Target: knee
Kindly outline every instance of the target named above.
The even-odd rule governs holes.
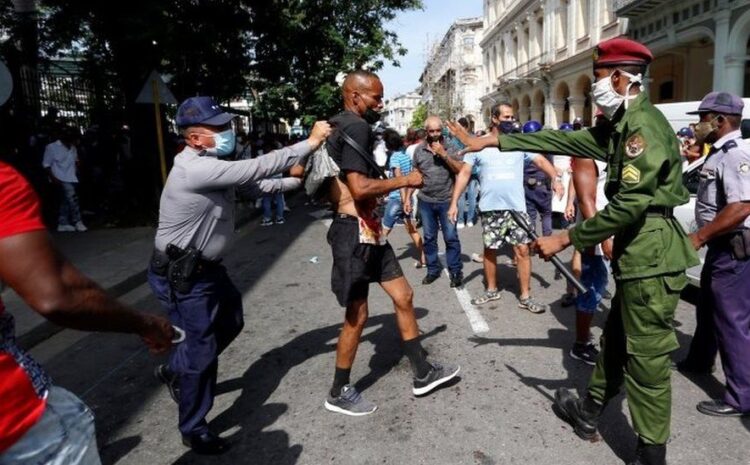
[[[345,319],[348,325],[355,327],[364,327],[368,317],[368,312],[366,299],[363,304],[362,301],[358,301],[354,302],[347,307]]]
[[[525,259],[529,257],[529,249],[528,245],[524,244],[523,245],[519,245],[515,247],[515,251],[517,258],[521,259]]]
[[[393,295],[393,300],[395,305],[397,309],[407,308],[411,308],[413,304],[413,300],[414,292],[411,286],[407,285],[401,290]]]

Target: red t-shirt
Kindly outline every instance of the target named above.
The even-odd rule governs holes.
[[[0,453],[9,448],[39,420],[45,409],[45,396],[36,389],[32,381],[32,375],[21,366],[18,359],[22,356],[7,336],[12,336],[13,326],[7,327],[9,320],[1,319],[0,323],[7,323],[0,328]],[[0,240],[18,234],[45,229],[41,218],[38,198],[28,182],[14,169],[5,163],[0,162]],[[6,310],[0,299],[0,318]]]

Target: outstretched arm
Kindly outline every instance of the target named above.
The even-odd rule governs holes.
[[[123,305],[111,297],[97,284],[85,276],[55,250],[45,231],[33,231],[14,235],[0,239],[0,279],[9,285],[33,309],[54,323],[70,328],[89,331],[107,331],[139,334],[153,352],[163,352],[170,348],[173,331],[169,322],[161,317],[141,313]]]

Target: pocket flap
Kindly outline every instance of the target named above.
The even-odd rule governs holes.
[[[674,292],[680,292],[686,287],[688,283],[688,279],[685,273],[682,272],[675,275],[668,275],[664,277],[665,283],[668,289]]]
[[[674,331],[667,331],[652,335],[627,336],[626,346],[628,354],[642,356],[656,356],[666,354],[674,351],[679,348],[679,344],[676,335]]]

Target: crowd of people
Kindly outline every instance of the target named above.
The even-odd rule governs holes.
[[[481,222],[485,292],[470,301],[478,307],[498,299],[497,256],[502,246],[511,246],[518,279],[518,307],[539,315],[549,307],[531,296],[532,254],[548,259],[572,245],[578,253],[578,276],[587,292],[566,291],[569,303],[576,306],[576,328],[569,356],[595,367],[583,396],[564,388],[556,390],[552,410],[584,439],[595,438],[603,409],[624,385],[638,444],[633,465],[665,465],[672,407],[670,355],[678,346],[673,324],[674,312],[687,279],[684,270],[699,263],[695,251],[707,245],[696,331],[688,357],[675,366],[682,371],[711,372],[718,352],[727,379],[725,397],[702,402],[696,407],[704,414],[726,417],[750,415],[750,362],[743,351],[748,348],[748,287],[739,285],[750,277],[750,145],[740,137],[741,98],[721,91],[707,95],[695,113],[700,120],[682,144],[662,114],[651,104],[640,86],[653,55],[643,44],[620,38],[599,43],[594,60],[593,102],[600,109],[591,128],[578,121],[545,131],[537,121],[519,122],[507,102],[494,105],[488,130],[473,135],[466,120],[444,122],[433,115],[403,138],[393,130],[372,131],[383,108],[383,86],[377,75],[361,69],[349,73],[342,85],[342,113],[315,124],[307,138],[285,147],[273,144],[261,147],[242,134],[238,140],[229,115],[210,97],[191,97],[180,104],[176,119],[183,139],[162,192],[153,252],[148,268],[148,283],[169,319],[142,314],[114,301],[55,252],[42,224],[38,199],[26,180],[9,165],[0,162],[0,278],[42,315],[61,325],[79,329],[138,333],[154,352],[169,351],[168,363],[156,366],[154,374],[169,390],[179,413],[178,428],[184,444],[199,454],[221,454],[231,446],[205,422],[214,400],[219,356],[244,328],[243,301],[221,262],[234,231],[234,202],[240,196],[263,199],[265,224],[283,222],[283,193],[301,187],[310,155],[330,157],[338,169],[323,189],[334,216],[326,237],[332,253],[331,290],[343,311],[330,388],[320,398],[326,410],[355,417],[373,414],[378,407],[358,392],[350,377],[361,335],[369,317],[369,284],[378,283],[392,301],[403,352],[411,366],[411,392],[418,398],[457,378],[461,366],[424,350],[414,309],[414,293],[387,238],[397,223],[402,221],[415,247],[415,266],[425,270],[422,286],[435,285],[443,273],[437,237],[442,232],[449,287],[460,288],[464,283],[460,230]],[[0,394],[15,404],[0,413],[0,464],[41,463],[44,457],[54,457],[53,463],[99,464],[91,413],[77,397],[50,383],[42,368],[16,346],[12,318],[0,305]],[[85,231],[75,197],[76,152],[70,134],[63,134],[44,156],[43,164],[61,188],[62,201],[57,227],[61,231]],[[697,203],[698,230],[687,234],[674,217],[673,209],[689,199],[682,178],[683,157],[695,146],[708,148]],[[611,278],[616,286],[599,346],[592,340],[590,328]],[[566,229],[552,230],[550,202],[567,188]],[[566,186],[555,156],[573,157],[570,186]],[[525,226],[539,216],[542,236],[535,239]]]

